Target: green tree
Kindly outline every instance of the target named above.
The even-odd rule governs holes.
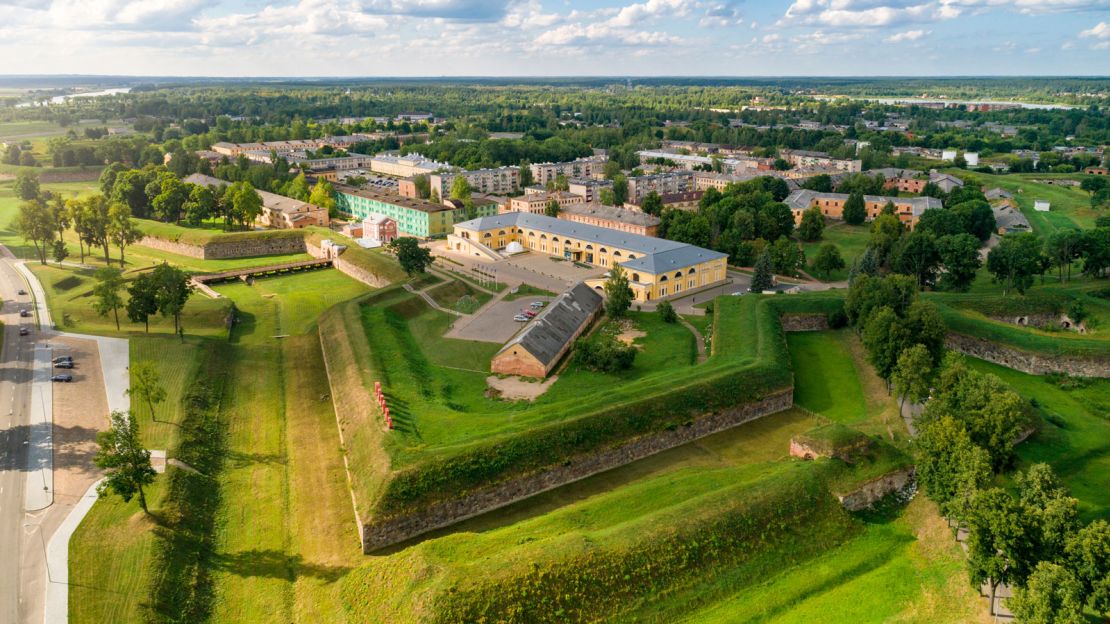
[[[1082,588],[1082,595],[1093,610],[1101,614],[1110,613],[1110,524],[1105,520],[1099,519],[1076,531],[1069,539],[1065,551],[1068,568],[1074,572]]]
[[[546,204],[544,214],[549,217],[558,217],[561,210],[560,206],[557,200],[552,199]]]
[[[152,420],[157,420],[155,406],[165,401],[167,397],[167,393],[162,383],[161,377],[155,365],[149,361],[141,361],[134,364],[130,369],[131,383],[130,387],[127,391],[128,395],[136,398],[147,405]]]
[[[904,315],[916,298],[917,289],[912,278],[904,275],[893,275],[882,277],[860,274],[852,281],[845,303],[845,311],[851,324],[861,329],[873,311],[884,306],[889,307],[898,316]]]
[[[465,202],[471,199],[473,190],[465,176],[458,175],[453,180],[450,192],[450,198]]]
[[[935,246],[935,239],[931,233],[914,231],[900,241],[893,258],[892,267],[896,271],[913,277],[919,289],[929,286],[934,282],[940,259]]]
[[[1090,175],[1088,176],[1084,176],[1080,184],[1080,188],[1092,195],[1098,191],[1110,186],[1110,180],[1108,180],[1106,176],[1098,176]]]
[[[217,201],[216,196],[212,189],[202,185],[191,185],[192,187],[189,191],[189,199],[183,205],[185,223],[191,226],[198,226],[206,220],[216,215],[217,211]]]
[[[1025,576],[1021,567],[1029,558],[1034,545],[1028,534],[1023,507],[1001,488],[992,488],[978,493],[974,500],[968,519],[969,530],[968,541],[968,562],[970,579],[975,586],[987,582],[990,587],[991,608],[992,616],[997,586],[1002,583],[1009,583]]]
[[[225,201],[228,205],[227,218],[228,224],[236,223],[241,227],[246,228],[261,215],[263,203],[261,197],[249,181],[239,181],[229,186],[225,193]]]
[[[811,264],[812,270],[828,279],[832,272],[845,268],[846,264],[839,251],[838,247],[831,243],[824,243],[818,250]]]
[[[901,320],[891,308],[884,306],[872,311],[863,327],[861,338],[868,353],[868,359],[880,377],[889,383],[900,353],[911,344],[913,338],[908,332]]]
[[[672,324],[677,322],[678,316],[671,303],[666,300],[662,300],[657,306],[657,312],[662,320],[666,323]]]
[[[663,204],[661,196],[655,191],[653,190],[643,197],[640,207],[643,212],[651,215],[658,216],[663,213]]]
[[[565,175],[561,174],[557,174],[554,180],[553,190],[558,191],[569,191],[569,182]]]
[[[283,189],[283,194],[294,199],[311,203],[310,196],[310,190],[304,172],[302,171],[286,184]]]
[[[329,216],[336,216],[336,202],[334,198],[334,191],[332,186],[328,181],[320,178],[313,187],[307,201],[309,203],[324,209],[328,212]]]
[[[842,215],[845,222],[851,225],[861,225],[866,219],[866,206],[863,194],[858,192],[852,192],[845,202]]]
[[[132,323],[144,322],[145,330],[149,334],[149,318],[158,312],[158,300],[157,285],[151,273],[145,273],[138,276],[128,287],[128,300],[126,306],[127,316]]]
[[[1023,294],[1028,287],[1032,285],[1034,277],[1040,272],[1042,254],[1039,239],[1033,233],[1018,233],[1005,236],[988,254],[987,268],[996,283],[1002,284],[1004,297],[1011,289]]]
[[[1037,566],[1025,585],[1015,587],[1013,596],[1005,603],[1021,624],[1084,624],[1088,621],[1083,612],[1082,586],[1073,573],[1061,565],[1047,561],[1041,561]]]
[[[814,206],[804,211],[801,222],[798,228],[799,237],[804,241],[816,241],[820,239],[823,233],[825,226],[825,218],[818,207]]]
[[[613,188],[612,186],[614,206],[620,206],[629,200],[628,191],[629,193],[629,187],[627,179],[622,175],[618,175],[613,180]]]
[[[38,176],[34,172],[20,171],[17,174],[12,188],[18,198],[25,200],[32,200],[38,197],[40,193],[40,186]]]
[[[772,263],[775,273],[782,275],[793,276],[797,275],[799,268],[803,267],[805,263],[805,258],[804,253],[799,245],[793,241],[783,236],[778,239],[771,247]]]
[[[868,245],[868,249],[873,250],[873,258],[880,267],[889,263],[899,243],[906,231],[904,226],[896,216],[881,214],[872,222]]]
[[[1055,231],[1044,241],[1044,252],[1052,266],[1057,268],[1059,279],[1065,283],[1070,280],[1072,264],[1080,257],[1084,239],[1083,233],[1076,229],[1063,228]]]
[[[950,291],[966,292],[975,278],[976,274],[982,263],[979,247],[979,241],[972,235],[964,233],[955,235],[942,236],[936,240],[936,248],[943,271],[937,284],[940,289]]]
[[[770,248],[765,248],[756,262],[750,288],[752,292],[759,293],[773,288],[772,258]]]
[[[388,247],[394,252],[403,270],[411,277],[425,272],[427,268],[433,261],[430,250],[420,246],[419,241],[412,237],[401,237],[393,240]]]
[[[155,292],[158,312],[164,316],[171,316],[174,320],[174,332],[178,334],[181,330],[181,314],[194,289],[186,272],[165,262],[155,267],[151,274],[156,288]]]
[[[429,199],[431,190],[430,181],[427,175],[421,174],[413,177],[413,182],[419,197],[423,199]]]
[[[974,443],[961,423],[950,415],[934,420],[917,423],[917,434],[913,441],[916,457],[916,473],[918,481],[928,496],[939,505],[944,514],[955,519],[959,525],[968,519],[972,501],[979,490],[988,484],[993,476],[989,454]]]
[[[104,267],[96,271],[95,276],[97,282],[93,289],[94,307],[99,316],[106,316],[109,312],[113,314],[117,330],[120,330],[118,311],[124,304],[121,294],[124,283],[120,270],[109,267]]]
[[[125,248],[141,239],[143,234],[134,224],[132,220],[130,210],[126,204],[114,203],[109,209],[107,228],[108,238],[120,249],[120,267],[123,268],[125,264]],[[105,262],[110,262],[106,253]]]
[[[40,198],[21,203],[19,214],[15,222],[15,229],[25,241],[31,242],[35,248],[41,264],[45,265],[47,261],[47,253],[57,234],[57,225],[52,211],[46,203]]]
[[[150,462],[150,452],[142,447],[140,440],[138,424],[130,413],[113,411],[110,417],[110,428],[97,434],[99,449],[94,458],[94,463],[105,472],[104,480],[98,487],[98,492],[102,495],[109,492],[117,494],[126,502],[137,494],[140,505],[144,512],[148,511],[143,487],[153,482],[156,474]]]
[[[624,269],[619,265],[615,265],[609,271],[604,287],[606,298],[605,304],[606,314],[612,318],[619,318],[623,317],[632,304],[633,294],[628,277]]]
[[[187,185],[171,174],[166,174],[159,179],[159,193],[151,199],[151,207],[156,218],[162,221],[171,223],[180,220],[186,203],[190,197],[190,190]],[[130,206],[128,206],[128,212],[132,215]]]
[[[935,365],[932,355],[924,345],[916,344],[904,350],[899,354],[891,377],[891,381],[896,393],[900,398],[900,414],[907,399],[912,403],[919,403],[928,397],[931,386],[932,371]]]

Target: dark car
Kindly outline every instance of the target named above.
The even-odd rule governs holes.
[[[71,361],[62,361],[64,362],[59,362],[55,364],[55,368],[70,369],[74,368],[74,363]]]
[[[73,380],[73,376],[69,374],[60,374],[54,375],[51,379],[55,382],[70,382]]]
[[[53,358],[52,363],[57,364],[63,362],[73,362],[73,357],[68,355],[66,356],[61,356]]]
[[[27,295],[27,291],[23,289],[19,289],[18,291],[18,295],[24,296]]]
[[[24,317],[24,318],[32,316],[30,311],[26,309],[22,309],[21,311],[20,309],[20,317]]]
[[[21,327],[19,330],[19,335],[21,336],[25,336],[29,335],[30,331],[29,329],[25,327]]]

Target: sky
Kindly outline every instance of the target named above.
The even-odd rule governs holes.
[[[0,0],[0,74],[98,74],[212,76],[669,76],[1110,75],[1110,0],[278,0]]]

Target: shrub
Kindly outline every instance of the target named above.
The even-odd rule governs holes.
[[[840,329],[848,325],[848,319],[847,315],[843,309],[837,309],[830,313],[829,313],[827,318],[830,328],[835,329]]]
[[[674,324],[678,319],[678,315],[669,301],[664,300],[658,304],[657,311],[661,318],[664,322]]]
[[[574,359],[575,363],[587,369],[599,372],[610,373],[630,369],[634,361],[637,349],[630,345],[626,345],[610,334],[601,334],[598,338],[587,340],[581,340],[576,347]]]

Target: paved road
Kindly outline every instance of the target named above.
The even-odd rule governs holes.
[[[31,308],[30,297],[17,295],[17,290],[27,288],[22,276],[13,268],[10,258],[0,259],[0,295],[4,302],[0,317],[4,324],[2,350],[0,354],[0,562],[4,562],[4,569],[0,576],[0,622],[21,622],[24,615],[20,594],[23,571],[15,562],[23,561],[20,551],[27,548],[24,527],[25,486],[29,472],[27,463],[30,444],[30,404],[32,365],[34,355],[33,342],[38,333],[34,327],[34,318],[19,318],[19,308]],[[19,337],[19,326],[32,328],[32,336]],[[9,414],[3,414],[3,408],[8,408]]]

